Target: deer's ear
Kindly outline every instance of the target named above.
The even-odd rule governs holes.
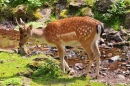
[[[32,30],[32,26],[33,28],[32,23],[30,26],[29,24],[28,30]]]
[[[19,30],[22,35],[23,32],[23,28],[19,27]]]
[[[23,28],[21,27],[19,27],[19,31],[23,31]]]

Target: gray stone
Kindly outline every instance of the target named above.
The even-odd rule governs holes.
[[[125,22],[125,27],[128,29],[130,29],[130,13],[129,11],[126,15]]]
[[[118,77],[117,78],[121,79],[125,79],[125,76],[120,74],[116,76]]]
[[[109,62],[114,62],[118,60],[119,60],[120,56],[118,55],[116,56],[115,56],[110,59],[109,58]]]
[[[110,5],[114,3],[115,0],[96,0],[96,5],[98,10],[103,12],[107,12],[107,11],[110,7]]]

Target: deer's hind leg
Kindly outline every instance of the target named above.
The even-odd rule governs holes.
[[[92,45],[92,48],[95,55],[96,63],[96,77],[100,76],[99,75],[100,62],[101,53],[100,52],[98,47],[98,43],[96,42],[95,41]]]
[[[81,44],[84,49],[88,55],[88,59],[89,61],[88,65],[86,69],[86,74],[88,74],[91,68],[93,61],[94,63],[95,56],[92,49],[91,45],[89,45],[82,43],[84,44]]]

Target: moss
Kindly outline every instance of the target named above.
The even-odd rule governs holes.
[[[18,7],[12,8],[13,17],[14,21],[16,16],[17,19],[21,18],[25,21],[27,17],[27,11],[28,9],[26,5],[21,4],[21,5],[16,6]]]
[[[60,18],[67,18],[68,16],[68,11],[69,10],[66,9],[62,10],[60,14]]]
[[[81,9],[81,15],[84,16],[88,15],[91,16],[92,14],[91,8],[87,7],[85,7]]]
[[[41,13],[40,14],[40,9],[37,9],[33,14],[36,19],[39,19],[43,17]]]
[[[94,6],[95,0],[85,0],[86,5],[88,5],[92,7]]]

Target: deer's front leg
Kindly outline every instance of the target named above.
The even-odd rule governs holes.
[[[59,44],[60,45],[57,45],[59,55],[61,62],[63,73],[65,73],[65,69],[68,71],[70,69],[67,63],[64,59],[64,50],[63,46]]]

